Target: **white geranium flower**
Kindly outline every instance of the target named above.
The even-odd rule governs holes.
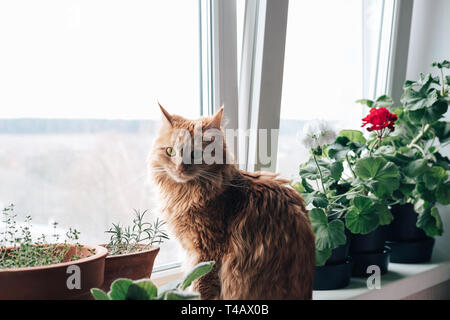
[[[306,148],[311,149],[316,149],[317,147],[333,143],[336,138],[336,133],[332,127],[330,123],[322,120],[314,120],[309,122],[304,126],[303,131],[298,133],[297,137],[299,142],[303,144]]]

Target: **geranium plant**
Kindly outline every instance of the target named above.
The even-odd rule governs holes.
[[[420,74],[419,81],[406,81],[404,85],[404,92],[401,99],[401,105],[397,106],[385,95],[383,99],[388,102],[386,108],[397,116],[395,132],[378,142],[379,148],[375,153],[383,158],[396,164],[399,169],[399,183],[389,200],[389,204],[402,203],[412,203],[418,215],[417,226],[423,229],[428,236],[442,235],[443,225],[436,204],[448,205],[450,202],[449,159],[441,154],[441,150],[450,140],[450,123],[443,120],[450,101],[449,94],[450,76],[445,75],[445,70],[450,68],[450,61],[431,64],[438,69],[439,75],[435,77],[431,74]],[[374,102],[367,100],[361,100],[366,106],[373,107]]]
[[[370,116],[363,119],[363,126],[370,125],[368,129],[376,135],[376,142],[368,141],[360,131],[354,130],[343,130],[338,134],[336,139],[323,140],[315,139],[315,143],[304,144],[311,147],[311,157],[308,162],[300,166],[299,174],[302,179],[293,186],[304,196],[306,203],[310,207],[309,215],[316,238],[316,262],[318,266],[324,265],[327,259],[331,256],[332,250],[346,243],[345,228],[356,234],[366,234],[374,230],[379,226],[389,224],[393,218],[388,206],[387,200],[398,186],[398,168],[393,162],[373,153],[394,128],[396,117],[383,107],[388,97],[382,97],[372,105],[383,106],[371,112]],[[309,141],[304,137],[303,142]]]

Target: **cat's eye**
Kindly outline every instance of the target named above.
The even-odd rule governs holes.
[[[169,147],[167,148],[166,149],[166,154],[171,157],[175,156],[176,154],[175,150],[173,149],[175,148]]]

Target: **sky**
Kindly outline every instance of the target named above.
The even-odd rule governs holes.
[[[199,112],[199,85],[198,0],[143,0],[133,1],[101,0],[70,1],[64,0],[17,0],[0,2],[0,118],[30,117],[49,118],[77,118],[156,119],[160,116],[157,101],[161,102],[170,112],[183,114],[188,117],[196,117]]]
[[[118,119],[160,119],[157,100],[170,112],[193,118],[199,116],[199,75],[198,0],[137,0],[133,1],[115,0],[17,0],[0,2],[0,118],[95,118]],[[359,106],[353,102],[362,96],[362,25],[361,20],[362,0],[327,0],[301,1],[290,1],[281,113],[281,118],[305,120],[319,118],[327,120],[343,119],[352,116],[360,118]],[[238,26],[242,29],[244,1],[238,0]],[[238,38],[238,48],[242,45]]]

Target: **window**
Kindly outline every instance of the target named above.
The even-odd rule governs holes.
[[[383,12],[393,12],[393,1],[353,0],[338,1],[332,0],[319,0],[315,1],[290,1],[289,6],[282,99],[280,121],[277,170],[285,177],[294,178],[298,177],[298,165],[307,160],[309,152],[297,142],[297,133],[301,132],[305,123],[314,119],[328,120],[338,130],[343,128],[356,129],[360,128],[363,112],[361,106],[354,102],[362,97],[373,98],[374,92],[381,93],[386,89],[380,83],[388,80],[386,75],[390,40],[390,29],[392,25],[392,16],[383,26],[382,22],[389,19]],[[378,90],[375,83],[368,81],[375,78],[376,71],[380,73],[378,77]]]
[[[133,208],[153,211],[157,203],[148,180],[146,160],[160,115],[156,104],[157,99],[172,112],[195,118],[200,115],[199,44],[199,19],[198,0],[142,1],[113,1],[109,0],[75,1],[24,0],[1,2],[0,7],[0,135],[0,207],[14,202],[19,213],[32,214],[34,225],[44,228],[52,221],[58,221],[62,228],[71,226],[80,231],[84,242],[103,243],[108,239],[104,231],[113,222],[130,223]],[[157,266],[182,259],[182,251],[173,237],[171,241],[165,243],[156,260]]]

